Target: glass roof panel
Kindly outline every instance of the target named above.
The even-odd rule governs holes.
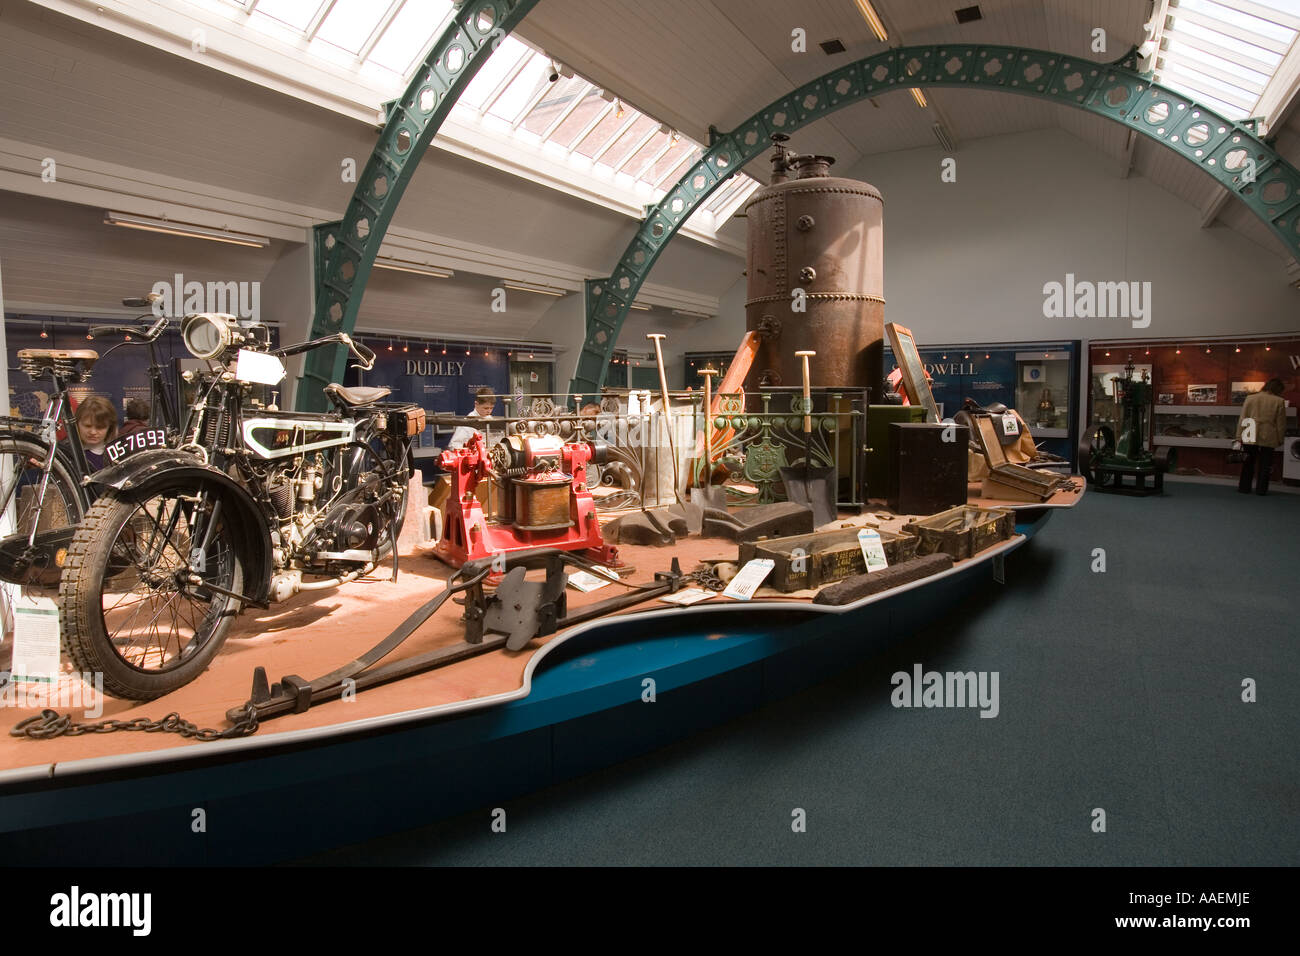
[[[597,160],[598,164],[617,169],[638,145],[644,136],[655,128],[657,124],[654,120],[643,114],[638,114],[636,119],[632,124]]]
[[[510,83],[505,90],[489,108],[488,114],[508,123],[514,123],[522,111],[532,103],[538,93],[549,83],[548,79],[550,64],[546,57],[534,51],[522,70]]]
[[[1175,6],[1170,6],[1154,78],[1223,113],[1228,119],[1239,120],[1252,116],[1283,58],[1280,52],[1295,43],[1300,22],[1300,0],[1182,0]]]
[[[615,109],[609,111],[589,134],[580,141],[574,151],[589,158],[593,157],[609,140],[622,127],[632,121],[632,117],[627,113],[626,108],[620,110],[616,105]]]
[[[307,30],[317,12],[327,0],[261,0],[254,11],[253,16],[265,16],[303,32]]]
[[[554,83],[549,84],[550,88],[528,114],[521,127],[529,132],[542,135],[579,100],[590,85],[588,81],[580,77],[576,76],[571,78],[562,78]]]
[[[388,3],[374,0],[336,0],[320,25],[315,37],[354,54],[358,54],[388,9]]]
[[[641,179],[652,184],[658,184],[660,179],[666,174],[678,166],[683,166],[683,159],[689,159],[698,154],[698,150],[693,150],[689,142],[679,139],[676,143],[672,144],[665,154],[657,159],[653,166],[642,175]]]
[[[407,0],[367,57],[367,63],[373,63],[392,71],[405,78],[417,59],[428,47],[452,8],[451,0]]]
[[[567,149],[572,146],[575,138],[593,122],[603,109],[613,110],[613,103],[604,99],[599,89],[593,86],[550,136],[549,141]]]
[[[487,100],[525,56],[531,56],[533,51],[513,38],[507,37],[483,66],[458,100],[458,104],[477,110],[482,109]]]
[[[621,164],[620,170],[638,178],[642,170],[669,142],[670,134],[661,130],[653,135],[645,144]]]

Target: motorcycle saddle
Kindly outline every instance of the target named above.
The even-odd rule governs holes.
[[[331,383],[323,389],[324,393],[338,404],[349,408],[369,405],[388,397],[391,393],[391,388],[379,386],[362,386],[346,387],[337,383]]]

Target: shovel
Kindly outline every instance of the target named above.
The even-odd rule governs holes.
[[[812,425],[810,389],[809,357],[816,355],[815,351],[803,350],[794,353],[802,358],[803,392],[805,413],[803,419],[804,449],[804,460],[802,466],[787,466],[779,469],[789,501],[808,506],[813,510],[814,525],[818,527],[834,521],[838,517],[836,479],[836,469],[832,467],[811,468],[811,441]]]
[[[711,407],[711,379],[719,372],[711,367],[706,367],[698,373],[705,377],[704,390],[704,453],[702,461],[703,473],[690,489],[691,503],[702,508],[715,508],[723,511],[727,510],[725,489],[713,483],[713,471],[711,429],[712,414]],[[696,470],[693,463],[693,475]]]

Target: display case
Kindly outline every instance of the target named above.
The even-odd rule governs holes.
[[[1299,380],[1289,356],[1300,354],[1300,341],[1292,336],[1273,339],[1127,342],[1093,343],[1089,355],[1089,435],[1101,424],[1116,428],[1119,408],[1114,399],[1113,378],[1124,375],[1124,365],[1132,361],[1137,379],[1146,374],[1152,386],[1150,445],[1179,447],[1176,473],[1234,477],[1240,467],[1227,460],[1245,396],[1260,389],[1270,377],[1282,379],[1287,406],[1287,429],[1295,430]]]
[[[919,341],[918,350],[931,384],[931,390],[943,416],[947,419],[960,410],[967,397],[984,406],[999,402],[1015,409],[1030,427],[1030,433],[1042,450],[1063,457],[1075,465],[1077,421],[1079,342],[1058,342],[985,345],[928,346]],[[887,373],[896,367],[891,350],[885,349],[884,368]],[[915,326],[918,337],[923,332]]]
[[[1235,439],[1236,427],[1241,411],[1239,406],[1156,405],[1153,414],[1153,443],[1158,445],[1228,449]],[[1287,407],[1287,429],[1296,426],[1296,408]]]
[[[1016,387],[1014,407],[1030,427],[1031,435],[1036,439],[1068,439],[1071,426],[1071,354],[1067,351],[1023,351],[1015,354]]]

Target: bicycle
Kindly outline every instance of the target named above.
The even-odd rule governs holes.
[[[0,416],[0,580],[28,587],[47,588],[57,586],[74,532],[93,502],[94,492],[87,479],[90,473],[69,395],[69,387],[88,381],[101,356],[93,349],[40,349],[22,349],[18,352],[19,368],[34,381],[48,378],[55,391],[41,419]],[[160,316],[148,330],[126,326],[96,326],[87,332],[92,339],[111,334],[134,336],[150,350],[149,378],[155,427],[112,442],[105,449],[105,462],[115,464],[132,451],[150,447],[163,447],[178,430],[176,408],[169,393],[155,343],[170,321]],[[153,295],[122,300],[127,307],[148,307],[157,297]],[[121,345],[137,343],[131,340],[109,348],[104,357]]]

